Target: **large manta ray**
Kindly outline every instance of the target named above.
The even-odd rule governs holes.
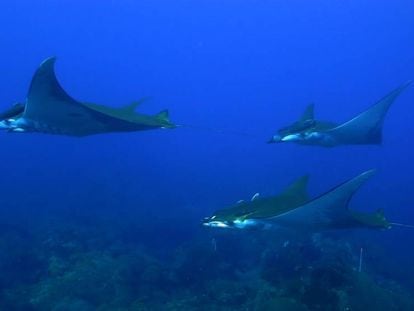
[[[293,142],[306,145],[311,145],[328,147],[332,147],[340,145],[364,145],[381,144],[382,140],[382,129],[384,120],[387,112],[392,104],[399,95],[409,86],[410,81],[391,92],[371,107],[350,120],[341,124],[336,124],[331,122],[319,121],[314,119],[314,104],[308,106],[300,119],[289,126],[279,129],[277,134],[272,137],[269,143]]]
[[[371,213],[359,212],[348,208],[348,204],[354,194],[366,180],[374,174],[374,170],[371,170],[343,183],[314,199],[308,200],[306,192],[307,177],[303,177],[280,195],[266,198],[260,198],[256,195],[251,202],[241,202],[231,207],[217,211],[211,216],[203,219],[203,225],[210,227],[243,229],[248,228],[259,228],[280,227],[298,230],[308,230],[315,231],[364,227],[383,229],[390,228],[392,224],[385,219],[382,209]]]
[[[175,128],[174,124],[169,121],[167,109],[153,116],[136,113],[135,110],[142,100],[120,108],[115,108],[77,101],[67,94],[56,79],[54,68],[55,58],[48,58],[42,63],[33,76],[26,100],[24,104],[17,104],[6,112],[0,113],[0,128],[13,132],[36,132],[74,136],[84,136],[102,133],[115,132],[125,132],[147,130],[161,128]]]

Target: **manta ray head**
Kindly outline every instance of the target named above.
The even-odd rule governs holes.
[[[313,119],[308,119],[304,120],[300,120],[286,127],[279,129],[277,134],[272,137],[267,143],[291,142],[296,142],[307,141],[315,138],[318,136],[318,132],[315,131],[316,121]]]

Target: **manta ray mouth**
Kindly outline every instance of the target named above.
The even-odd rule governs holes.
[[[229,221],[220,221],[209,218],[210,219],[205,219],[202,224],[204,226],[214,228],[227,228],[240,229],[244,229],[254,227],[258,226],[258,222],[252,219],[243,219],[245,220],[236,219],[233,221],[227,222]]]
[[[282,137],[278,135],[274,135],[271,139],[266,142],[269,143],[278,143],[282,141]]]
[[[215,228],[230,228],[230,227],[227,223],[220,221],[205,221],[201,224],[204,226]]]
[[[26,132],[25,123],[20,121],[22,119],[15,119],[9,118],[11,119],[7,119],[0,121],[0,129],[6,130],[10,132]]]
[[[303,139],[303,136],[299,134],[290,134],[281,138],[281,141],[285,142],[298,141]]]
[[[21,132],[38,132],[52,134],[65,134],[65,130],[57,127],[52,127],[47,124],[39,122],[35,122],[29,119],[22,117],[17,118],[12,120],[12,118],[0,121],[0,129],[6,130],[10,132],[20,133]]]

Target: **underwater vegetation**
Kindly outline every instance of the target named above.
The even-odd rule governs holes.
[[[351,243],[334,236],[315,234],[310,237],[290,239],[284,235],[261,232],[252,235],[241,232],[211,235],[204,230],[193,232],[192,237],[176,244],[167,255],[160,256],[151,246],[149,241],[138,239],[126,241],[123,236],[133,234],[131,227],[125,226],[87,225],[72,222],[60,223],[59,225],[26,229],[11,226],[2,230],[0,241],[0,268],[2,272],[0,287],[0,310],[78,310],[319,310],[414,310],[414,299],[409,289],[365,266],[362,272],[358,270],[359,250],[354,248]]]

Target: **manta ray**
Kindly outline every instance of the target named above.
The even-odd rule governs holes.
[[[349,202],[354,194],[360,187],[367,180],[374,174],[374,170],[369,170],[337,186],[323,194],[313,199],[309,199],[306,190],[308,179],[307,175],[301,178],[279,195],[263,198],[256,195],[248,202],[242,201],[228,208],[219,210],[203,220],[203,225],[208,227],[244,229],[249,228],[260,228],[281,227],[291,229],[317,231],[337,229],[366,228],[388,229],[393,225],[386,219],[382,210],[369,213],[353,210],[348,207]]]
[[[340,145],[373,145],[382,143],[382,130],[385,117],[390,107],[396,99],[411,83],[407,83],[399,87],[388,94],[368,109],[342,124],[338,124],[331,122],[315,120],[314,115],[314,104],[308,105],[300,119],[289,126],[279,129],[277,134],[272,137],[267,143],[295,142],[299,144],[320,146],[327,147],[332,147]]]
[[[140,100],[120,108],[115,108],[74,100],[62,87],[56,77],[54,67],[56,58],[52,57],[45,60],[36,71],[32,79],[25,102],[16,104],[8,110],[0,114],[0,128],[12,132],[37,132],[81,137],[96,134],[114,132],[128,132],[164,128],[174,128],[177,126],[169,121],[168,110],[164,110],[155,115],[146,115],[135,112],[136,108],[146,99]]]

